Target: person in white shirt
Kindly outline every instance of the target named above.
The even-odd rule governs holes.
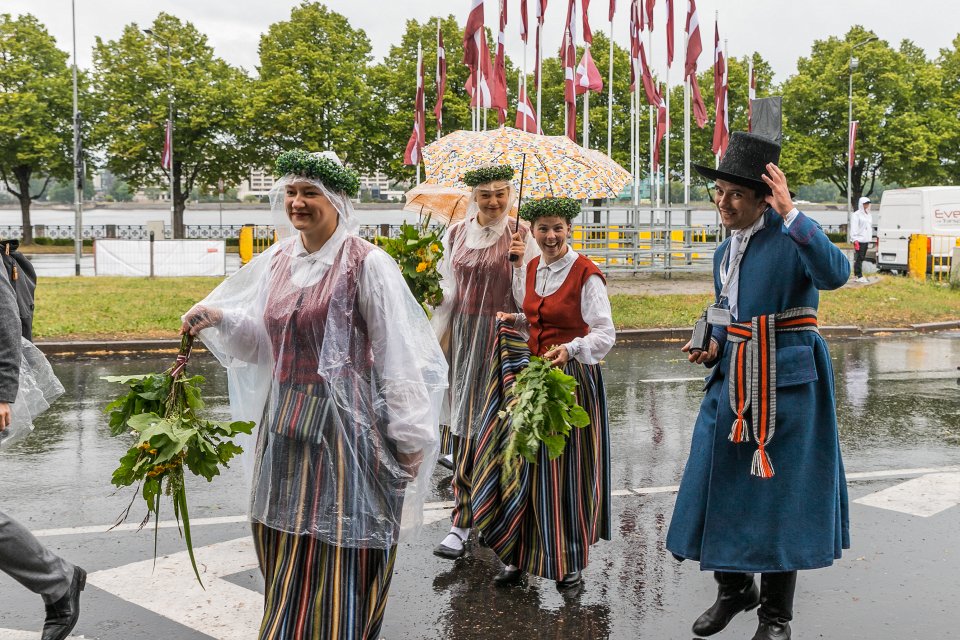
[[[858,208],[851,216],[851,240],[854,246],[854,273],[857,282],[869,282],[863,275],[862,265],[869,244],[872,240],[873,236],[872,220],[870,210],[870,199],[866,197],[861,197],[858,202]]]
[[[529,335],[527,342],[530,355],[543,358],[577,380],[576,399],[591,419],[587,427],[572,429],[562,454],[551,461],[545,446],[539,447],[538,461],[522,473],[518,513],[505,509],[503,520],[517,524],[506,527],[491,525],[490,531],[507,531],[506,535],[490,536],[489,543],[505,565],[494,581],[499,587],[514,584],[526,573],[556,581],[557,589],[566,590],[582,584],[581,572],[588,564],[590,547],[601,539],[611,539],[610,494],[610,449],[605,390],[601,369],[602,360],[614,346],[616,335],[603,275],[592,261],[574,251],[568,244],[572,228],[571,221],[580,211],[579,201],[563,198],[548,198],[525,203],[519,214],[531,223],[531,231],[542,253],[527,265],[516,264],[513,279],[514,296],[523,313],[498,313],[498,319],[527,327]],[[512,244],[511,253],[519,256],[526,249],[518,237]]]
[[[435,456],[440,405],[447,385],[447,365],[424,311],[412,295],[394,261],[384,251],[360,238],[349,196],[359,189],[358,177],[332,155],[292,151],[279,155],[271,201],[281,240],[228,279],[185,315],[182,331],[197,335],[227,369],[233,418],[258,421],[250,510],[255,546],[266,585],[260,640],[348,640],[379,637],[397,550],[402,518],[420,519]],[[255,451],[249,442],[244,453]]]

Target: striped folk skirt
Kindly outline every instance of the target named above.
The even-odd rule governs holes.
[[[397,550],[395,545],[390,550],[343,548],[326,544],[312,537],[284,533],[254,521],[252,525],[255,548],[265,582],[264,615],[258,636],[259,640],[378,640],[387,601]]]
[[[534,575],[555,580],[587,566],[590,545],[611,537],[610,492],[610,450],[605,391],[599,365],[587,365],[571,359],[563,370],[577,380],[576,400],[590,416],[590,425],[573,429],[562,455],[551,462],[545,446],[540,446],[536,465],[520,460],[516,474],[502,478],[502,453],[509,437],[511,427],[509,417],[501,419],[497,413],[509,406],[507,391],[512,388],[516,374],[526,366],[529,356],[522,338],[510,329],[501,327],[495,360],[500,372],[499,380],[492,379],[488,394],[487,420],[478,440],[473,479],[474,522],[501,560]]]

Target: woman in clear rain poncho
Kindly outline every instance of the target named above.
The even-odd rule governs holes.
[[[448,423],[453,436],[454,466],[453,488],[455,504],[451,517],[451,531],[434,551],[437,556],[453,559],[462,557],[472,524],[471,495],[474,443],[483,415],[486,389],[492,370],[490,356],[495,344],[495,314],[499,311],[515,308],[511,293],[512,272],[539,253],[524,223],[517,226],[508,214],[516,203],[516,191],[512,181],[515,171],[510,165],[494,165],[467,172],[462,179],[472,190],[468,211],[463,220],[450,226],[443,239],[444,253],[439,269],[444,297],[433,318],[434,329],[443,342],[449,341],[450,378],[450,413]],[[510,262],[509,251],[512,241],[524,242],[526,249],[521,260]]]
[[[412,296],[392,258],[356,235],[358,227],[348,195],[356,193],[359,179],[332,155],[294,151],[281,154],[275,166],[279,179],[270,197],[281,240],[231,277],[185,315],[183,330],[197,334],[227,369],[233,418],[258,421],[250,510],[255,545],[265,581],[265,608],[259,639],[315,639],[362,640],[379,638],[402,523],[420,519],[436,452],[439,409],[447,382],[447,364],[423,311]]]
[[[527,329],[529,354],[549,361],[577,380],[576,399],[591,419],[588,426],[572,429],[562,454],[550,461],[546,445],[539,447],[537,464],[529,465],[518,484],[508,489],[513,504],[502,511],[501,520],[490,531],[509,531],[508,536],[488,535],[490,545],[506,565],[494,581],[499,587],[517,582],[524,572],[555,580],[560,590],[580,585],[582,569],[587,566],[589,547],[600,539],[611,539],[610,494],[610,451],[605,389],[600,364],[615,343],[616,336],[603,274],[591,260],[575,252],[568,244],[572,220],[580,211],[579,201],[563,198],[549,198],[529,202],[520,209],[520,216],[529,221],[532,234],[542,253],[514,275],[513,292],[522,314],[500,313],[497,318]],[[499,482],[502,451],[490,451],[484,443],[477,454],[478,500],[473,504],[486,536],[486,514],[492,512],[484,502],[498,493],[488,490],[487,479]],[[516,254],[526,249],[516,242],[510,250]],[[487,440],[495,449],[497,440]]]

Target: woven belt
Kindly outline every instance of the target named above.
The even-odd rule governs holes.
[[[766,449],[775,432],[776,420],[776,333],[803,331],[819,332],[815,308],[802,307],[790,309],[781,313],[755,317],[749,322],[733,322],[728,328],[728,341],[735,345],[729,366],[729,403],[736,416],[729,437],[730,442],[741,443],[750,441],[752,420],[752,438],[758,445],[751,466],[751,475],[769,479],[775,474]],[[749,410],[751,419],[745,417]]]

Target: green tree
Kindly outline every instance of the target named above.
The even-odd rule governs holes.
[[[46,200],[52,202],[66,203],[73,204],[75,199],[75,192],[73,180],[52,180],[50,183],[46,193]],[[95,192],[92,181],[87,177],[83,182],[83,197],[86,201],[92,198]]]
[[[375,152],[366,145],[368,130],[375,128],[380,115],[371,110],[368,66],[372,59],[369,39],[363,29],[354,29],[345,17],[316,2],[305,1],[292,9],[289,20],[272,24],[259,42],[260,59],[259,77],[253,97],[252,112],[260,141],[259,158],[261,164],[269,166],[279,151],[296,148],[312,151],[333,150],[346,163],[363,171],[376,166]]]
[[[427,145],[437,138],[436,120],[433,112],[437,98],[436,74],[437,52],[437,21],[443,34],[447,69],[447,79],[444,97],[442,134],[471,128],[471,110],[465,86],[470,71],[463,63],[462,28],[452,14],[444,18],[435,17],[422,22],[408,20],[400,44],[392,46],[384,61],[372,67],[369,74],[373,107],[377,116],[365,130],[366,143],[374,154],[376,167],[395,180],[409,180],[415,173],[415,167],[402,165],[405,148],[413,129],[416,86],[416,66],[418,42],[422,43],[425,84],[426,139]],[[496,125],[496,117],[491,110],[488,116]],[[516,74],[508,72],[508,78],[516,78]],[[513,124],[508,115],[508,124]]]
[[[168,114],[168,91],[172,91],[174,109],[173,162],[174,201],[173,231],[176,238],[184,237],[183,213],[187,199],[194,187],[215,184],[219,178],[239,183],[254,160],[248,108],[253,83],[243,70],[231,66],[215,55],[205,36],[192,25],[162,12],[150,27],[155,37],[148,36],[135,24],[128,25],[118,40],[106,42],[98,38],[94,49],[95,91],[99,98],[100,113],[95,128],[96,138],[106,151],[107,167],[136,188],[168,184],[168,173],[161,168],[161,157]]]
[[[31,244],[33,239],[30,209],[32,201],[42,197],[51,179],[57,177],[68,179],[72,174],[73,139],[72,116],[72,75],[67,65],[68,55],[57,48],[54,39],[35,17],[26,14],[15,19],[8,14],[0,14],[0,174],[8,191],[19,201],[22,216],[23,244]],[[44,181],[40,190],[30,189],[33,177],[42,177]]]
[[[851,54],[856,54],[860,65],[853,72],[853,118],[859,122],[855,161],[852,170],[851,198],[854,203],[863,194],[870,195],[881,175],[888,181],[904,184],[934,182],[942,173],[938,155],[937,108],[941,82],[940,73],[919,48],[905,40],[898,51],[882,40],[875,40],[853,50],[853,45],[875,35],[861,26],[855,26],[842,38],[834,37],[814,42],[810,56],[799,59],[796,74],[784,83],[785,136],[782,163],[787,174],[798,184],[829,180],[847,197],[848,92]]]
[[[940,145],[938,154],[941,160],[945,180],[951,184],[960,184],[960,34],[952,41],[952,49],[941,49],[938,63],[941,73],[941,103],[938,111],[941,125]]]

